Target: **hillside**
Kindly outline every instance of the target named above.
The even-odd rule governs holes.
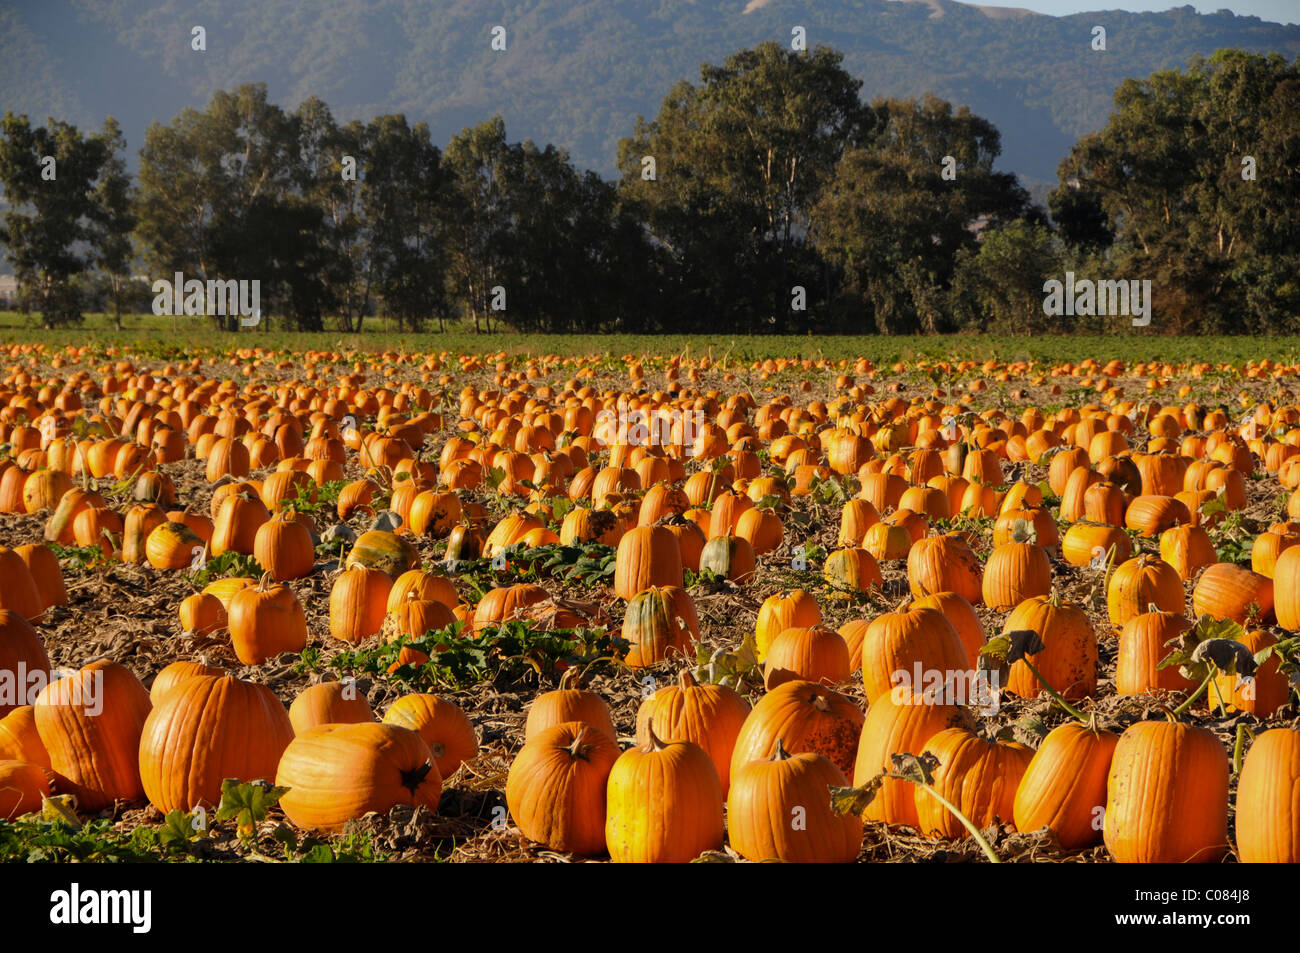
[[[699,77],[699,65],[773,37],[788,43],[792,24],[805,26],[809,45],[827,44],[845,52],[845,67],[864,80],[864,96],[936,94],[971,107],[997,124],[1003,135],[1003,168],[1017,172],[1029,186],[1054,180],[1056,163],[1079,135],[1104,125],[1114,88],[1123,78],[1185,65],[1189,57],[1225,47],[1300,56],[1300,28],[1225,13],[1203,16],[1186,7],[1157,14],[1110,12],[1061,17],[940,1],[834,0],[814,4],[792,0],[535,0],[526,4],[507,0],[222,0],[221,4],[159,0],[46,0],[0,8],[0,108],[97,127],[108,113],[120,119],[134,154],[149,123],[206,103],[214,90],[265,80],[273,99],[290,108],[311,93],[327,101],[341,120],[397,111],[429,123],[435,141],[444,143],[463,127],[500,111],[512,139],[530,138],[566,147],[576,162],[612,177],[617,140],[629,134],[637,114],[652,116],[672,82]],[[198,23],[207,29],[207,52],[190,51],[190,29]],[[494,24],[506,25],[508,49],[492,52],[489,31]],[[1089,48],[1094,23],[1107,27],[1106,52]]]

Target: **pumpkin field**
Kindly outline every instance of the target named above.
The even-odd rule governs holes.
[[[284,338],[249,348],[215,336],[158,352],[138,342],[32,338],[0,344],[0,860],[158,861],[1291,862],[1300,857],[1300,735],[1294,687],[1300,652],[1300,363],[1261,355],[1258,340],[1201,348],[1194,340],[1061,344],[1053,357],[950,358],[939,349],[896,358],[782,356],[756,338],[740,350],[656,347],[651,337],[615,354],[594,339],[381,351]]]

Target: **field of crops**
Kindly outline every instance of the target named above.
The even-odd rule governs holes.
[[[1300,632],[1300,341],[1227,338],[582,338],[174,333],[138,317],[127,330],[34,331],[0,315],[0,819],[0,860],[521,861],[1295,861],[1300,850],[1300,743],[1293,686]]]

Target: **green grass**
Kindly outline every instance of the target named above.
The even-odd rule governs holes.
[[[923,359],[1076,362],[1085,359],[1193,363],[1203,361],[1241,363],[1266,357],[1289,363],[1300,362],[1300,337],[1210,336],[1164,336],[1135,330],[1108,335],[1071,335],[1028,337],[965,335],[931,336],[695,335],[551,335],[504,332],[476,334],[462,325],[448,325],[448,331],[413,334],[394,331],[382,318],[370,318],[360,335],[337,332],[305,333],[277,330],[273,326],[232,332],[215,331],[207,319],[131,315],[123,318],[123,331],[115,331],[111,316],[94,314],[77,327],[48,330],[39,327],[39,316],[0,311],[0,344],[76,345],[129,347],[137,354],[157,359],[180,357],[200,348],[223,352],[238,347],[291,351],[315,350],[369,352],[479,354],[503,352],[511,356],[702,356],[746,362],[772,358],[843,360],[864,357],[880,365]]]

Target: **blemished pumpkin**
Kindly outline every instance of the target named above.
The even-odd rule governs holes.
[[[370,812],[386,813],[399,804],[436,810],[442,793],[442,780],[427,745],[417,732],[396,725],[372,722],[366,723],[320,725],[296,737],[288,744],[279,762],[274,784],[290,789],[278,801],[287,818],[298,828],[328,832],[340,832],[347,822]]]
[[[35,721],[41,741],[49,754],[57,792],[75,795],[79,809],[93,813],[113,805],[114,801],[133,802],[144,797],[139,761],[139,746],[144,724],[151,709],[149,694],[133,673],[124,666],[104,659],[82,667],[74,674],[46,686],[35,699]]]
[[[211,809],[220,802],[223,779],[231,778],[246,781],[273,778],[281,756],[294,734],[284,706],[266,686],[229,677],[199,676],[188,678],[165,695],[144,721],[139,748],[140,775],[146,797],[162,813],[177,809],[189,811],[201,805]]]
[[[699,636],[699,621],[690,596],[684,589],[673,587],[650,587],[632,598],[628,603],[621,632],[622,638],[631,644],[625,660],[630,667],[637,668],[655,664],[673,656],[694,657],[694,644]]]
[[[852,772],[859,738],[865,716],[852,699],[827,687],[801,680],[782,683],[765,694],[748,715],[736,739],[731,759],[731,774],[748,761],[770,758],[774,752],[777,738],[783,739],[786,748],[793,753],[812,751],[825,755],[848,777]]]
[[[618,746],[601,731],[583,722],[570,721],[554,725],[537,734],[523,746],[511,764],[506,785],[506,801],[511,816],[525,836],[554,850],[585,856],[603,854],[606,849],[606,804],[609,775],[620,754]]]
[[[722,849],[723,841],[723,798],[719,779],[710,757],[697,745],[688,741],[663,742],[651,731],[649,744],[624,751],[613,765],[608,778],[605,835],[611,860],[617,863],[684,863],[706,851]]]
[[[420,734],[429,747],[441,776],[445,779],[450,777],[463,763],[474,759],[478,752],[478,742],[474,727],[468,716],[453,702],[431,694],[408,694],[397,699],[384,714],[383,722],[408,728]]]
[[[1104,841],[1112,857],[1120,863],[1213,863],[1221,859],[1227,849],[1229,761],[1225,747],[1210,730],[1173,721],[1141,721],[1127,728],[1116,745],[1107,782],[1107,800],[1104,817]]]
[[[789,862],[849,863],[856,858],[861,848],[863,821],[854,814],[835,814],[826,793],[828,787],[845,785],[845,775],[824,756],[812,752],[790,755],[779,738],[772,759],[747,762],[736,776],[727,801],[728,834],[732,848],[751,861],[774,859]]]

